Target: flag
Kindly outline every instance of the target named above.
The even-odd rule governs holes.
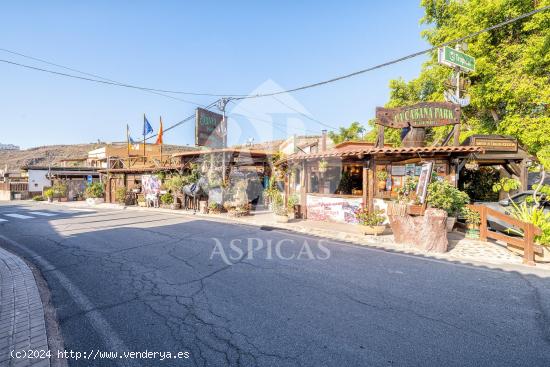
[[[149,134],[153,132],[153,129],[146,117],[144,113],[143,133],[144,138],[147,134]]]
[[[156,143],[154,144],[158,144],[162,145],[163,143],[163,128],[162,117],[160,117],[160,124],[159,131],[157,137]]]

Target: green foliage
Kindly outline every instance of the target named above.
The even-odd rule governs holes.
[[[208,207],[209,212],[212,213],[220,213],[222,209],[223,208],[221,204],[214,202],[209,202]]]
[[[34,201],[44,201],[44,197],[41,195],[37,195],[39,196],[35,196],[31,199]]]
[[[328,137],[336,144],[343,143],[341,142],[347,141],[362,140],[365,129],[359,122],[354,122],[348,127],[340,127],[338,132],[334,132],[332,131],[328,132]]]
[[[535,236],[535,243],[550,246],[550,213],[545,213],[543,209],[524,202],[519,205],[512,203],[512,207],[509,213],[516,219],[533,224],[542,230],[542,235],[538,236]],[[510,231],[521,235],[524,234],[517,230],[511,229]]]
[[[48,199],[52,199],[54,197],[55,193],[53,189],[51,188],[49,188],[44,191],[44,196]]]
[[[548,74],[550,65],[550,12],[546,11],[470,39],[466,53],[476,57],[476,71],[466,75],[472,85],[465,91],[471,96],[471,104],[462,110],[461,140],[471,135],[493,133],[515,136],[533,155],[550,145],[550,112],[548,106],[550,99],[550,86]],[[422,22],[430,27],[422,31],[422,36],[432,45],[437,45],[482,29],[527,12],[550,5],[550,0],[470,0],[466,1],[432,0],[422,0],[421,5],[426,9]],[[390,100],[386,103],[388,107],[402,106],[422,101],[442,101],[445,81],[452,75],[451,68],[437,64],[437,53],[433,52],[429,61],[424,64],[418,77],[407,82],[401,79],[390,81]],[[439,140],[447,133],[449,127],[430,128],[428,138],[431,142]],[[399,130],[391,129],[393,134],[398,134]],[[386,141],[391,141],[386,134]]]
[[[291,195],[290,195],[287,201],[288,210],[291,211],[293,211],[295,206],[299,204],[299,199],[298,195],[294,194],[293,194]]]
[[[272,208],[275,214],[277,215],[286,216],[287,214],[287,210],[282,193],[277,190],[276,193],[273,193],[271,198],[272,202]]]
[[[52,186],[52,190],[54,191],[54,196],[57,197],[65,197],[67,193],[68,189],[67,185],[63,183],[58,181]]]
[[[383,210],[376,209],[370,212],[369,212],[367,208],[358,208],[354,213],[356,218],[361,225],[368,226],[377,226],[383,224],[385,218]]]
[[[428,185],[428,190],[427,203],[433,208],[445,210],[449,216],[456,216],[469,201],[468,195],[456,188],[445,180],[436,180]]]
[[[464,183],[463,191],[467,193],[472,200],[487,201],[498,201],[498,192],[495,193],[492,189],[493,185],[499,180],[499,172],[495,169],[491,167],[481,167],[477,170],[463,170],[461,174],[462,176],[461,182]]]
[[[492,189],[493,191],[499,193],[497,192],[503,191],[507,193],[514,190],[518,190],[521,186],[521,184],[519,180],[512,178],[508,178],[504,177],[506,178],[501,178],[499,181],[494,184],[493,185]]]
[[[409,202],[413,198],[416,193],[415,191],[418,183],[418,177],[406,176],[403,185],[398,190],[398,200],[404,202]]]
[[[103,198],[104,192],[104,187],[102,183],[100,182],[93,182],[87,186],[85,193],[86,198]]]
[[[481,218],[479,212],[476,211],[468,207],[464,207],[461,212],[464,217],[467,224],[470,224],[475,226],[479,226],[481,223]]]
[[[161,194],[160,199],[161,203],[167,205],[172,204],[174,201],[173,197],[170,193],[166,193],[162,195]]]
[[[120,203],[124,203],[125,201],[127,192],[126,187],[118,187],[115,192],[115,198],[116,202]]]
[[[388,177],[388,172],[385,170],[380,170],[376,172],[376,177],[378,181],[386,181],[386,180]]]

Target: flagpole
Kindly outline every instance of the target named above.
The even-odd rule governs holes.
[[[162,166],[163,164],[163,141],[162,136],[161,134],[160,149],[160,160]],[[159,133],[162,134],[163,132],[162,122],[162,118],[160,115],[160,129]]]
[[[145,124],[146,118],[144,113],[143,131],[143,152],[144,166],[146,162],[146,158],[145,141]]]
[[[129,127],[127,123],[127,129],[126,133],[127,137],[127,150],[128,160],[130,156],[130,149],[129,132]]]

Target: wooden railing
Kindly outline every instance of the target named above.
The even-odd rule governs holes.
[[[28,189],[28,183],[24,182],[3,182],[1,183],[0,184],[0,190],[2,190],[14,192],[26,192]]]
[[[523,259],[524,264],[535,265],[535,253],[543,255],[543,250],[541,246],[534,243],[534,237],[541,234],[541,229],[530,223],[521,221],[508,215],[483,205],[469,205],[468,207],[476,211],[480,214],[481,221],[480,228],[480,240],[485,241],[489,238],[502,241],[516,247],[522,248],[524,252]],[[489,230],[487,223],[488,217],[498,219],[506,223],[511,227],[515,227],[523,232],[523,237],[517,237],[509,236],[503,233]]]

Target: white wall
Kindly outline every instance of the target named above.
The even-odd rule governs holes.
[[[44,187],[48,187],[51,186],[51,182],[47,179],[46,175],[48,174],[48,170],[38,170],[28,169],[28,192],[42,192]]]

